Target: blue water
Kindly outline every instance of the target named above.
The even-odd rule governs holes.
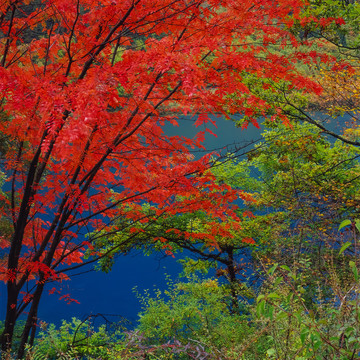
[[[113,322],[123,317],[127,319],[134,325],[137,319],[137,314],[141,309],[141,305],[133,290],[136,285],[138,290],[141,294],[146,289],[151,289],[158,288],[163,289],[166,287],[165,274],[175,276],[181,271],[181,267],[174,258],[168,257],[161,259],[157,259],[155,255],[151,256],[145,256],[141,254],[131,255],[123,256],[118,258],[111,273],[106,274],[102,272],[94,271],[76,276],[72,277],[71,281],[66,281],[61,284],[62,290],[62,294],[70,294],[71,298],[76,299],[80,304],[74,302],[67,304],[64,300],[58,301],[60,295],[56,294],[44,296],[40,305],[39,314],[39,318],[47,322],[53,322],[59,324],[62,319],[70,320],[73,317],[83,319],[90,315],[103,314],[110,318]]]
[[[140,253],[119,257],[116,262],[111,273],[107,274],[93,271],[74,276],[70,281],[65,281],[61,284],[62,294],[44,295],[39,308],[39,318],[44,321],[59,324],[62,319],[71,320],[72,316],[82,319],[88,316],[100,313],[110,315],[112,320],[116,321],[118,316],[126,317],[133,325],[137,320],[141,305],[133,290],[136,286],[141,294],[145,289],[166,288],[165,273],[176,279],[182,267],[176,261],[184,255],[175,255],[175,259],[170,256],[160,259],[158,255],[145,256]],[[196,129],[193,125],[194,120],[182,117],[179,121],[179,127],[166,126],[165,130],[167,135],[179,135],[191,138],[200,130],[205,130],[205,126],[218,135],[215,137],[208,133],[206,135],[205,146],[208,151],[224,152],[245,147],[238,152],[242,153],[253,148],[252,142],[260,138],[261,131],[250,125],[248,129],[243,130],[235,127],[233,122],[222,119],[217,119],[218,129],[212,124],[203,125]],[[6,298],[5,287],[1,282],[0,287],[0,319],[4,319],[5,303]],[[64,294],[69,294],[72,298],[77,300],[80,304],[74,303],[68,304],[63,300],[59,302],[59,297]],[[198,157],[206,152],[200,151],[193,154]],[[80,273],[89,269],[79,269]],[[51,283],[48,288],[52,288]]]
[[[119,257],[114,266],[112,272],[107,274],[93,271],[72,277],[70,281],[65,281],[61,284],[62,294],[44,295],[41,301],[38,315],[40,320],[59,325],[62,319],[71,320],[72,316],[82,319],[88,316],[100,313],[109,315],[112,321],[116,321],[118,315],[127,318],[132,324],[136,322],[141,305],[133,290],[135,286],[141,294],[145,289],[166,288],[166,273],[175,279],[182,268],[176,261],[183,255],[175,255],[175,259],[170,256],[160,259],[160,255],[145,256],[140,253]],[[259,139],[261,131],[249,125],[249,129],[242,130],[235,127],[233,122],[222,119],[217,119],[218,129],[211,124],[206,125],[212,131],[217,134],[217,138],[210,134],[206,134],[205,147],[210,151],[224,152],[243,147],[254,140]],[[179,121],[179,127],[166,126],[166,134],[193,137],[198,131],[205,130],[205,125],[196,129],[193,125],[194,120],[182,117]],[[4,319],[6,295],[4,284],[0,284],[0,319]],[[76,299],[80,304],[73,302],[68,304],[63,300],[59,301],[59,296],[70,293],[71,298]],[[205,152],[194,152],[197,157]],[[251,149],[253,145],[249,145],[244,151]],[[78,271],[82,272],[89,270],[84,268]],[[53,288],[50,283],[48,289]]]

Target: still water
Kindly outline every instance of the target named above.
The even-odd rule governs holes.
[[[90,315],[105,314],[113,321],[117,321],[117,316],[124,317],[134,324],[141,309],[141,305],[134,292],[135,286],[141,294],[145,289],[166,289],[166,273],[175,279],[182,267],[176,262],[182,255],[176,255],[175,259],[169,256],[165,257],[158,255],[145,256],[140,253],[123,256],[118,258],[111,272],[107,274],[86,269],[80,269],[82,273],[61,284],[62,289],[61,294],[46,295],[42,298],[39,309],[39,319],[48,323],[60,324],[62,319],[71,320],[72,316],[83,319]],[[261,131],[250,125],[248,129],[243,130],[235,127],[233,122],[218,118],[216,121],[218,128],[211,124],[205,124],[212,132],[216,133],[217,138],[207,132],[204,145],[208,151],[224,152],[244,147],[244,151],[249,150],[253,141],[260,138]],[[179,127],[167,126],[165,130],[167,135],[179,135],[191,138],[199,131],[205,130],[205,125],[195,128],[193,119],[183,118],[179,121]],[[4,313],[6,297],[5,286],[0,284],[0,319],[4,319]],[[59,296],[68,294],[77,301],[68,304],[63,300],[59,301]],[[195,152],[195,157],[201,156],[205,152]]]
[[[146,289],[166,289],[166,274],[175,279],[181,270],[181,266],[176,261],[184,255],[175,255],[175,259],[169,256],[165,257],[158,255],[145,256],[141,253],[126,255],[118,258],[111,272],[107,274],[86,269],[81,269],[82,274],[75,276],[69,281],[64,281],[61,285],[62,289],[61,294],[46,295],[42,299],[39,310],[39,320],[59,325],[62,319],[71,320],[72,316],[83,319],[90,315],[105,314],[113,321],[117,321],[119,316],[126,318],[133,324],[136,322],[141,305],[134,292],[134,286],[141,294]],[[220,118],[216,119],[217,127],[209,123],[196,128],[193,124],[194,120],[187,117],[179,120],[179,127],[167,126],[164,130],[168,136],[177,135],[186,136],[190,138],[194,137],[197,132],[205,130],[205,125],[218,136],[216,137],[207,132],[204,144],[207,150],[224,153],[236,149],[241,149],[239,153],[245,152],[253,147],[253,143],[260,140],[263,129],[257,129],[251,125],[246,129],[236,128],[232,122]],[[0,319],[4,319],[4,315],[6,296],[4,284],[0,283]],[[59,296],[68,294],[77,301],[68,304],[63,300],[59,301]],[[197,158],[205,153],[201,151],[193,153]],[[335,132],[335,123],[329,125]],[[343,118],[338,127],[344,124]]]

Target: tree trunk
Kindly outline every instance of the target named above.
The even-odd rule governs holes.
[[[28,314],[25,326],[23,330],[17,356],[18,359],[23,359],[25,352],[25,347],[28,342],[30,332],[37,324],[37,318],[38,308],[41,297],[45,284],[43,276],[39,279],[39,283],[34,294],[32,301],[31,307]],[[32,343],[34,336],[32,338]]]
[[[7,286],[7,302],[6,315],[3,333],[1,335],[1,346],[2,352],[6,352],[11,350],[15,325],[17,318],[17,305],[19,290],[15,282],[8,281]]]

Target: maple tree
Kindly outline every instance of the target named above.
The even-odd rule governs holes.
[[[235,2],[231,0],[131,0],[127,1],[59,0],[8,0],[0,4],[0,76],[1,110],[0,133],[6,144],[1,150],[3,167],[6,180],[1,197],[0,221],[7,230],[0,235],[0,246],[7,251],[1,262],[0,274],[7,287],[6,320],[1,340],[3,352],[11,349],[14,327],[20,316],[26,312],[26,320],[17,357],[23,357],[25,344],[33,342],[36,330],[38,306],[46,284],[67,279],[69,271],[85,264],[83,256],[87,250],[90,263],[103,255],[92,250],[91,238],[85,239],[84,234],[96,228],[99,236],[105,236],[114,219],[125,218],[136,224],[142,220],[136,206],[126,207],[128,203],[141,205],[145,201],[156,205],[159,213],[175,214],[200,210],[206,213],[210,223],[237,217],[231,204],[240,194],[225,184],[217,184],[208,168],[208,156],[194,160],[190,153],[190,147],[202,147],[205,130],[191,140],[180,136],[167,137],[162,128],[165,123],[177,124],[177,118],[184,114],[197,114],[196,126],[206,125],[211,114],[225,115],[244,113],[254,125],[259,114],[266,116],[270,106],[246,85],[243,74],[253,74],[259,79],[270,79],[265,89],[270,89],[280,81],[285,82],[287,88],[307,92],[318,92],[322,89],[314,82],[299,74],[294,63],[317,60],[317,53],[297,50],[298,41],[287,29],[300,14],[303,1],[293,0]],[[294,51],[285,56],[268,50],[269,43],[284,47],[290,44]],[[286,122],[280,108],[274,114]]]

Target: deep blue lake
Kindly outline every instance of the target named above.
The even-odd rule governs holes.
[[[107,274],[94,271],[85,272],[92,269],[78,269],[83,273],[72,277],[70,281],[65,281],[61,284],[62,288],[62,294],[68,294],[80,303],[67,304],[64,300],[59,301],[60,294],[45,295],[41,300],[38,317],[45,322],[59,324],[62,319],[71,320],[72,316],[83,319],[92,314],[103,314],[114,315],[109,317],[112,321],[118,321],[117,315],[124,317],[134,324],[137,320],[141,305],[134,292],[135,286],[141,294],[146,289],[166,289],[166,283],[165,274],[169,275],[175,280],[182,268],[176,261],[184,255],[175,255],[175,259],[169,256],[163,258],[162,254],[146,256],[139,252],[118,258],[111,272]],[[206,126],[218,136],[215,137],[207,132],[204,144],[207,150],[225,153],[236,148],[240,149],[239,154],[245,152],[253,147],[252,142],[261,139],[261,133],[264,129],[258,129],[251,125],[246,129],[236,128],[233,122],[218,118],[216,120],[218,128],[208,123]],[[187,117],[179,120],[179,127],[166,126],[165,130],[167,135],[179,135],[191,138],[198,132],[205,129],[205,124],[195,129],[194,120]],[[6,300],[5,285],[0,282],[0,319],[4,319]],[[195,152],[195,156],[200,156],[205,152]],[[336,126],[342,127],[344,118]],[[336,131],[334,123],[329,126]],[[51,283],[48,288],[52,288]]]
[[[79,302],[68,304],[63,300],[59,301],[60,295],[56,294],[43,296],[39,309],[39,319],[46,322],[59,324],[62,319],[71,320],[72,316],[82,319],[92,314],[109,314],[112,321],[117,321],[116,316],[121,316],[126,318],[134,324],[137,319],[137,314],[141,309],[141,305],[133,291],[135,286],[141,294],[146,289],[166,289],[165,275],[167,274],[175,278],[181,270],[181,266],[177,262],[181,255],[174,258],[157,255],[145,256],[141,253],[136,253],[118,258],[111,272],[107,274],[94,271],[84,272],[88,269],[78,269],[83,273],[72,277],[70,281],[64,281],[61,285],[63,294],[68,294]],[[208,151],[224,152],[243,147],[260,137],[261,130],[257,129],[251,125],[246,129],[236,128],[233,122],[219,118],[215,120],[218,126],[217,130],[211,123],[206,125],[211,131],[217,134],[217,138],[207,132],[204,144]],[[198,131],[205,130],[205,125],[196,128],[193,125],[194,120],[182,117],[179,121],[179,127],[167,126],[165,130],[168,135],[180,135],[192,138]],[[6,303],[5,285],[0,284],[0,319],[4,319],[4,314]],[[251,149],[253,145],[249,145],[244,151]],[[195,152],[196,156],[201,156],[202,152]],[[48,288],[52,288],[51,283]]]

